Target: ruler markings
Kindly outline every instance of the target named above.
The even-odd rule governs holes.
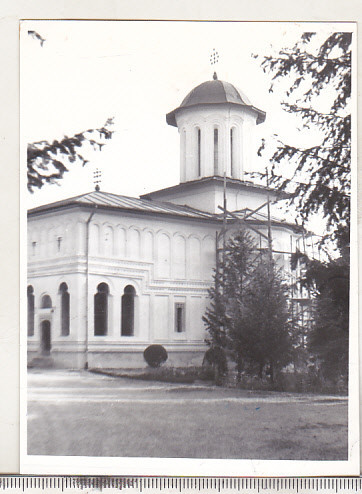
[[[167,494],[172,494],[172,490],[178,492],[189,491],[211,491],[221,493],[239,492],[247,494],[260,493],[272,494],[284,491],[301,494],[321,491],[339,493],[362,492],[362,478],[358,477],[322,478],[252,478],[248,477],[238,478],[216,478],[174,477],[119,477],[95,476],[89,477],[81,476],[77,477],[63,476],[9,476],[0,476],[0,489],[5,490],[20,490],[24,492],[32,489],[64,491],[71,489],[78,489],[82,490],[91,488],[100,490],[105,489],[131,490],[142,493],[146,491],[167,491]]]

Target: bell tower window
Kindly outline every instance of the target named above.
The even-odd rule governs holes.
[[[197,132],[197,157],[198,173],[199,178],[201,175],[201,131],[198,127]]]
[[[219,135],[218,130],[216,127],[214,130],[214,175],[218,175],[218,170],[219,152]]]
[[[231,128],[230,131],[230,173],[231,177],[235,178],[235,128]]]

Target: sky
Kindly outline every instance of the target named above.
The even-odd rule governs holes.
[[[27,194],[27,206],[32,207],[94,190],[93,171],[98,167],[102,173],[101,190],[129,196],[136,196],[179,183],[179,137],[177,128],[167,125],[165,115],[178,106],[191,89],[204,81],[211,79],[215,69],[219,79],[232,83],[246,94],[254,106],[266,111],[266,121],[256,128],[257,143],[276,134],[301,145],[312,142],[318,137],[298,130],[295,117],[282,110],[281,103],[285,97],[282,87],[270,94],[270,74],[265,74],[260,67],[261,59],[252,58],[254,53],[263,56],[277,52],[280,48],[293,46],[304,31],[318,31],[322,36],[337,28],[329,23],[279,23],[136,21],[24,21],[21,26],[21,144],[23,152],[29,142],[58,139],[91,128],[100,128],[109,117],[114,117],[114,136],[100,152],[94,151],[85,153],[89,162],[85,167],[74,163],[59,185],[47,185],[31,194]],[[255,160],[250,171],[264,171],[266,164],[265,158],[258,158],[255,151]],[[214,48],[219,54],[219,63],[211,67],[210,56]],[[27,34],[29,30],[38,32],[45,40],[42,47],[38,40]],[[25,175],[26,164],[24,159],[22,165]],[[344,27],[339,23],[338,31]]]

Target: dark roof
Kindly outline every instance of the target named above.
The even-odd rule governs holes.
[[[166,202],[160,202],[113,194],[101,191],[94,191],[92,192],[44,205],[29,210],[29,215],[76,205],[81,206],[95,206],[99,208],[110,209],[124,210],[157,214],[163,214],[198,219],[216,219],[215,215],[185,206],[178,205]]]
[[[168,202],[164,202],[118,195],[101,191],[92,191],[92,192],[37,207],[29,210],[27,215],[31,216],[52,211],[65,209],[76,206],[92,208],[97,207],[98,209],[137,212],[145,214],[158,214],[195,220],[203,220],[221,222],[223,218],[223,214],[214,214],[195,209],[188,206],[182,206]],[[301,230],[297,225],[280,220],[276,218],[272,218],[272,225],[287,227],[295,231]],[[267,217],[260,213],[255,213],[253,217],[249,217],[246,221],[252,224],[262,224],[267,221]],[[246,209],[235,213],[241,220],[250,210]],[[231,224],[238,220],[229,218],[227,222]]]
[[[195,190],[199,185],[208,184],[212,182],[223,185],[224,178],[220,176],[213,176],[209,177],[205,177],[185,182],[169,187],[141,195],[141,198],[146,199],[152,199],[164,193],[175,192],[188,190]],[[277,196],[281,199],[286,199],[291,196],[287,192],[280,191],[261,185],[228,177],[226,179],[227,187],[250,190],[258,192],[258,191],[266,193],[268,191],[272,194]]]
[[[199,105],[220,104],[229,103],[249,108],[257,113],[257,124],[264,122],[266,113],[253,106],[245,94],[228,82],[215,79],[214,80],[205,82],[196,87],[185,97],[180,106],[166,115],[166,120],[169,125],[177,126],[176,121],[176,115],[177,111],[183,108],[188,108]]]

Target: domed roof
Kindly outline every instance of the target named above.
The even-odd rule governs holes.
[[[245,94],[244,94],[232,84],[217,79],[216,73],[214,73],[214,80],[204,82],[193,89],[191,91],[184,99],[179,107],[166,115],[166,120],[169,125],[177,126],[176,119],[176,115],[177,111],[183,108],[187,108],[199,105],[209,105],[230,103],[250,108],[257,113],[257,124],[264,122],[265,118],[265,112],[254,107]]]

